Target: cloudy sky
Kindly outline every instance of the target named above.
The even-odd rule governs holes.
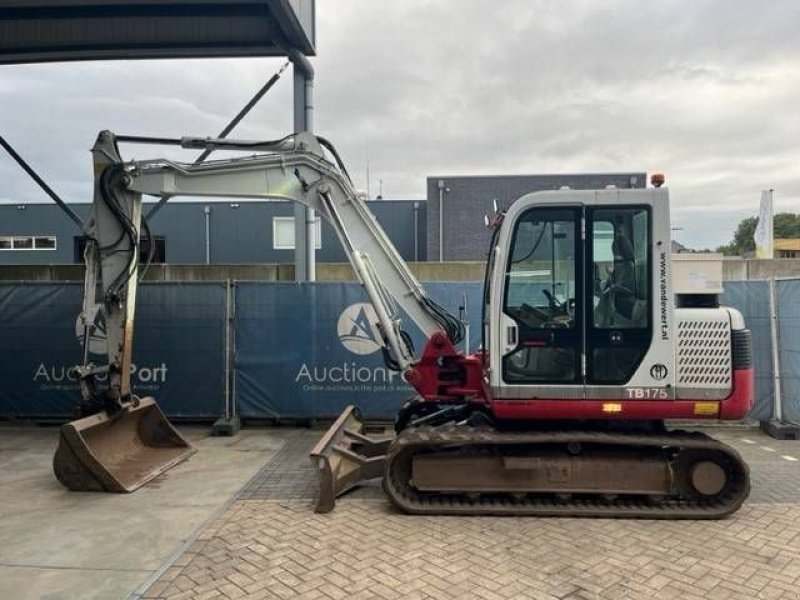
[[[670,186],[676,239],[696,248],[716,246],[729,240],[737,220],[756,213],[761,189],[775,188],[776,210],[800,210],[800,1],[776,0],[768,3],[700,0],[671,1],[417,0],[318,0],[316,129],[336,143],[359,187],[366,188],[366,164],[370,166],[370,189],[376,195],[381,180],[386,198],[424,198],[427,175],[550,173],[620,171],[665,171]],[[120,133],[167,136],[214,135],[281,64],[279,59],[116,62],[4,66],[0,77],[1,131],[68,201],[90,200],[91,172],[88,151],[98,130],[108,128]],[[275,138],[291,131],[291,78],[288,73],[237,130],[239,138]],[[11,161],[0,155],[1,202],[42,201],[42,194]],[[127,147],[127,158],[151,158],[164,152],[162,148]]]

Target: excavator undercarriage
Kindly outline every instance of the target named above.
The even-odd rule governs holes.
[[[462,424],[410,427],[400,432],[394,440],[374,439],[364,435],[364,423],[355,407],[348,407],[312,452],[312,461],[320,475],[320,495],[316,509],[318,513],[333,510],[336,496],[345,493],[366,479],[382,477],[385,493],[397,508],[411,514],[470,515],[516,515],[668,519],[718,519],[735,512],[749,495],[749,469],[735,450],[701,433],[680,431],[646,432],[627,431],[557,430],[515,432]]]

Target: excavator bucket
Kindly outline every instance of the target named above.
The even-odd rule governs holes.
[[[347,407],[313,449],[310,456],[313,465],[319,476],[319,494],[314,512],[327,513],[334,509],[337,497],[359,485],[363,481],[382,476],[385,462],[385,455],[393,439],[374,439],[364,435],[365,427],[360,411],[352,405]]]
[[[58,448],[54,457],[54,471],[58,480],[71,491],[131,492],[192,455],[196,451],[169,422],[152,397],[140,399],[138,406],[128,405],[112,417],[103,412],[65,424],[61,428]]]

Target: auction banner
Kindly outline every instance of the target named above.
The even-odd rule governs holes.
[[[773,414],[773,405],[774,385],[772,360],[769,303],[769,281],[724,281],[725,292],[720,299],[720,305],[738,309],[744,317],[746,327],[752,332],[753,346],[753,359],[755,371],[755,395],[753,408],[747,418],[762,421],[769,421]],[[793,344],[792,340],[782,339],[781,342]],[[783,312],[786,308],[781,306],[779,312]]]
[[[133,359],[131,373],[134,392],[141,397],[153,396],[167,416],[194,418],[217,417],[224,413],[226,288],[224,283],[159,283],[140,284],[137,304]],[[0,417],[72,418],[80,400],[79,384],[70,369],[81,362],[83,328],[76,323],[82,305],[83,285],[75,282],[0,283]],[[100,322],[90,341],[91,359],[98,364],[104,364],[104,324]],[[97,376],[101,385],[106,376]]]
[[[360,285],[353,283],[275,283],[237,282],[235,288],[235,395],[239,416],[303,419],[336,417],[347,404],[356,404],[368,418],[393,417],[405,401],[414,395],[413,389],[404,382],[400,373],[390,370],[384,363],[378,333],[375,329],[376,316]],[[425,284],[431,297],[457,317],[466,297],[467,315],[470,325],[470,345],[473,350],[480,342],[481,296],[482,284],[475,282]],[[426,342],[421,332],[408,317],[404,315],[403,326],[411,335],[418,355]]]
[[[347,404],[357,404],[368,418],[391,418],[414,392],[397,372],[386,368],[374,326],[376,315],[357,283],[327,283],[237,282],[234,288],[231,359],[233,371],[233,393],[239,416],[253,418],[317,419],[335,417]],[[226,285],[221,282],[152,282],[139,286],[132,372],[134,391],[141,396],[154,396],[169,418],[215,419],[224,413],[226,365]],[[0,418],[71,418],[79,402],[79,387],[69,370],[80,362],[82,328],[76,326],[82,299],[82,285],[74,282],[4,282],[0,284]],[[756,374],[756,402],[749,418],[767,421],[772,415],[773,384],[770,339],[768,281],[726,282],[722,303],[740,309],[753,333]],[[800,421],[798,360],[800,281],[778,281],[781,372],[785,416]],[[482,282],[443,282],[424,284],[429,295],[457,317],[461,306],[466,306],[470,350],[475,350],[481,342]],[[103,365],[103,323],[89,342],[93,361]],[[403,316],[404,327],[410,334],[419,355],[426,339],[407,316]]]

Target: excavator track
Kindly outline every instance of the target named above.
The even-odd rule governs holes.
[[[404,430],[390,446],[386,459],[383,486],[392,503],[402,511],[415,514],[458,515],[507,515],[671,519],[720,519],[736,511],[750,494],[749,469],[734,449],[701,433],[679,431],[656,434],[642,434],[578,431],[509,433],[460,425],[443,428],[418,427]]]

